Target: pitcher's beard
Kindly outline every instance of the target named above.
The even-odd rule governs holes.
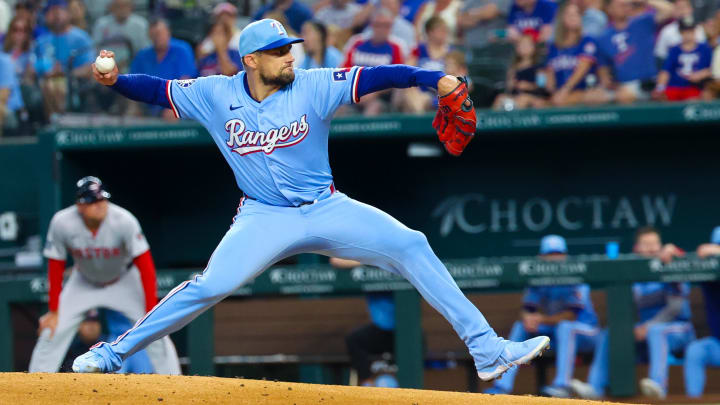
[[[293,82],[295,77],[294,71],[291,69],[288,71],[282,70],[281,73],[274,77],[269,77],[264,74],[260,71],[260,78],[265,86],[274,86],[283,87]]]

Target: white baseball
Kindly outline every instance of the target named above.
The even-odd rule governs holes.
[[[106,57],[98,56],[95,61],[95,65],[98,72],[103,73],[108,73],[113,70],[115,66],[115,62],[114,58],[110,57]]]

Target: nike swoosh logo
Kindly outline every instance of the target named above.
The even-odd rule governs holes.
[[[236,106],[230,105],[230,111],[234,111],[235,110],[243,107],[242,105],[238,106]]]

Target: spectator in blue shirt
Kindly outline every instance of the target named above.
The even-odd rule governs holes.
[[[682,101],[698,99],[702,96],[704,85],[711,79],[711,73],[712,49],[705,43],[698,43],[695,32],[696,26],[691,16],[679,21],[679,28],[682,39],[681,44],[671,47],[658,78],[655,95],[663,94],[670,101]]]
[[[511,7],[508,17],[508,35],[510,39],[514,41],[525,35],[531,35],[538,43],[543,43],[549,40],[552,35],[552,24],[554,20],[557,4],[549,0],[515,0]]]
[[[303,45],[305,53],[305,57],[299,67],[303,69],[322,68],[332,68],[339,67],[342,62],[343,55],[338,49],[328,44],[328,33],[327,29],[323,23],[310,20],[303,25],[301,36],[305,41]]]
[[[10,55],[0,52],[0,126],[4,126],[9,125],[11,128],[17,126],[17,121],[14,114],[25,106],[22,99],[18,77],[15,73],[14,64]]]
[[[566,2],[561,7],[559,11],[554,36],[554,41],[550,44],[546,61],[547,90],[552,94],[551,103],[557,106],[566,106],[584,103],[592,103],[598,100],[602,101],[602,96],[594,87],[597,82],[596,69],[596,61],[597,45],[593,39],[582,34],[582,19],[580,8],[574,3]]]
[[[672,4],[664,0],[648,0],[631,3],[631,0],[611,0],[607,10],[611,21],[610,25],[598,41],[600,53],[600,66],[599,75],[602,84],[608,91],[608,100],[614,99],[620,103],[631,103],[637,100],[645,100],[649,99],[657,71],[653,54],[655,35],[659,25],[672,17],[673,11]]]
[[[50,32],[38,38],[36,48],[36,72],[42,80],[41,84],[46,104],[46,113],[50,115],[66,111],[67,83],[68,76],[90,79],[92,75],[91,64],[94,59],[94,49],[89,35],[85,31],[70,25],[70,15],[65,0],[49,0],[45,9],[45,22]]]
[[[265,18],[266,14],[270,12],[278,12],[283,13],[293,31],[300,32],[303,24],[308,20],[312,19],[313,17],[312,11],[306,6],[299,1],[291,0],[277,0],[266,5],[257,10],[253,17],[254,20],[259,20]]]
[[[132,62],[130,68],[130,73],[151,75],[167,80],[195,78],[197,74],[194,57],[190,45],[184,41],[172,38],[168,22],[162,19],[156,19],[151,22],[149,29],[149,35],[153,45],[138,52]],[[170,110],[162,110],[154,106],[149,106],[147,112],[153,115],[162,115],[164,119],[173,120],[174,116]]]

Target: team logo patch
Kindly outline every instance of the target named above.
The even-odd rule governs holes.
[[[350,70],[350,68],[345,68],[343,69],[337,70],[333,72],[333,81],[345,81],[347,78],[347,74]]]
[[[183,80],[177,80],[177,84],[181,87],[185,87],[184,88],[191,86],[196,80],[197,79],[185,79]]]

